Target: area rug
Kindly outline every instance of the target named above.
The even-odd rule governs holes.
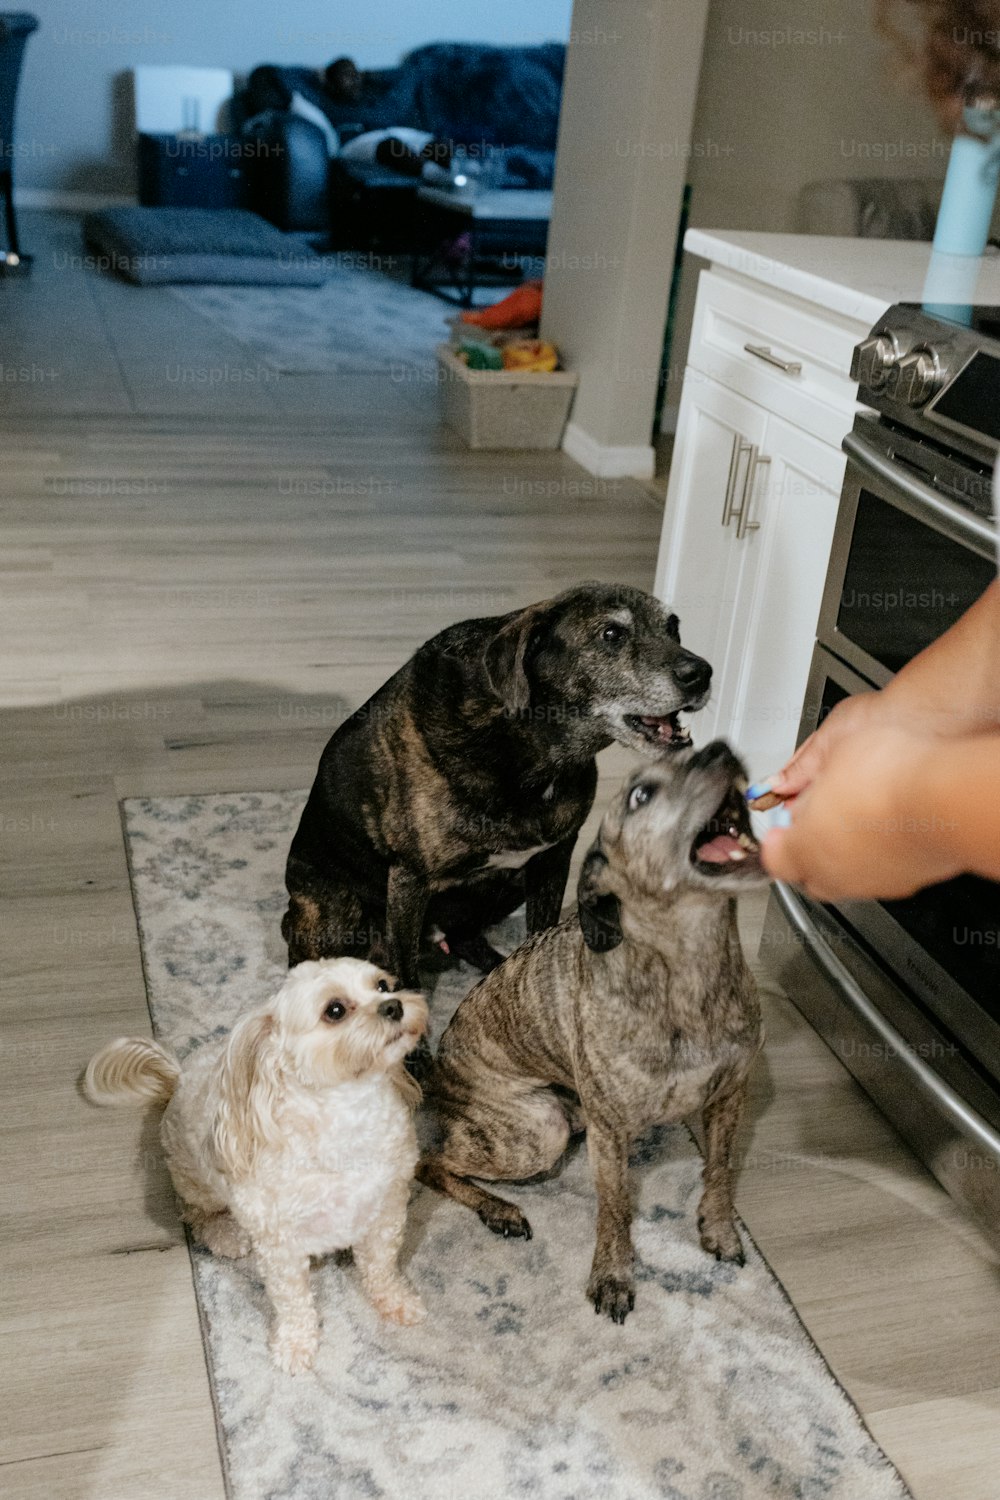
[[[316,1371],[294,1378],[274,1371],[266,1347],[268,1311],[253,1261],[227,1262],[193,1248],[194,1273],[227,1483],[231,1500],[614,1500],[906,1500],[908,1492],[831,1374],[745,1230],[746,1267],[717,1264],[699,1249],[695,1221],[702,1164],[687,1130],[678,1126],[653,1132],[635,1151],[637,1308],[621,1328],[595,1315],[584,1294],[594,1236],[594,1199],[584,1152],[576,1152],[554,1180],[510,1190],[532,1219],[532,1242],[497,1239],[466,1208],[416,1187],[403,1262],[429,1307],[426,1324],[406,1330],[384,1327],[362,1298],[351,1265],[331,1258],[313,1271],[324,1325]],[[129,800],[124,817],[152,1018],[157,1035],[184,1054],[274,991],[285,972],[279,922],[284,903],[282,864],[305,794],[284,792]],[[440,976],[432,998],[435,1038],[476,976],[462,966]],[[500,947],[517,939],[516,919],[495,935]]]
[[[323,285],[315,288],[210,286],[172,288],[173,295],[252,350],[256,357],[283,373],[385,374],[424,366],[433,379],[435,346],[446,336],[447,305],[433,295],[410,287],[399,275],[390,274],[365,254],[347,252],[321,256],[325,279]]]

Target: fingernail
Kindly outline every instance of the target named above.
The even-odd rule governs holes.
[[[772,780],[771,778],[754,783],[748,787],[744,795],[747,802],[752,802],[766,795],[772,788]]]
[[[790,827],[792,820],[791,812],[786,803],[781,803],[774,809],[773,822],[773,827],[780,828]]]

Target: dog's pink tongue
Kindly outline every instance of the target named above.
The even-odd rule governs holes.
[[[727,834],[717,836],[710,841],[698,847],[697,852],[698,861],[713,863],[724,863],[729,862],[732,850],[744,852],[736,839]]]
[[[672,726],[668,718],[644,717],[642,722],[648,726],[657,730],[658,738],[662,741],[670,741],[673,736],[673,731]]]

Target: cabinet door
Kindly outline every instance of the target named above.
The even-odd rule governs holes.
[[[732,637],[741,581],[749,556],[745,543],[737,540],[735,515],[749,482],[754,447],[761,449],[768,416],[761,408],[689,368],[682,395],[658,561],[655,593],[679,615],[683,645],[710,661],[714,670],[712,702],[691,723],[695,738],[702,743],[717,733],[719,707],[718,682],[733,651]]]
[[[716,731],[730,739],[746,761],[754,779],[778,768],[793,751],[806,688],[846,461],[844,453],[771,414],[760,449],[742,540],[736,542],[746,553],[734,615],[732,644],[716,687],[718,703]]]

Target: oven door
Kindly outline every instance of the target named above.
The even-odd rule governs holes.
[[[828,908],[937,1025],[944,1029],[978,1068],[1000,1084],[1000,884],[973,876],[964,876],[929,887],[906,900],[837,903]],[[872,689],[869,683],[817,644],[808,684],[799,738],[800,743],[844,697]]]
[[[892,452],[893,434],[861,418],[844,441],[848,462],[818,626],[819,641],[876,686],[884,686],[892,675],[950,627],[982,593],[996,575],[996,536],[990,521],[947,498]],[[926,464],[933,465],[933,450],[924,448]]]

